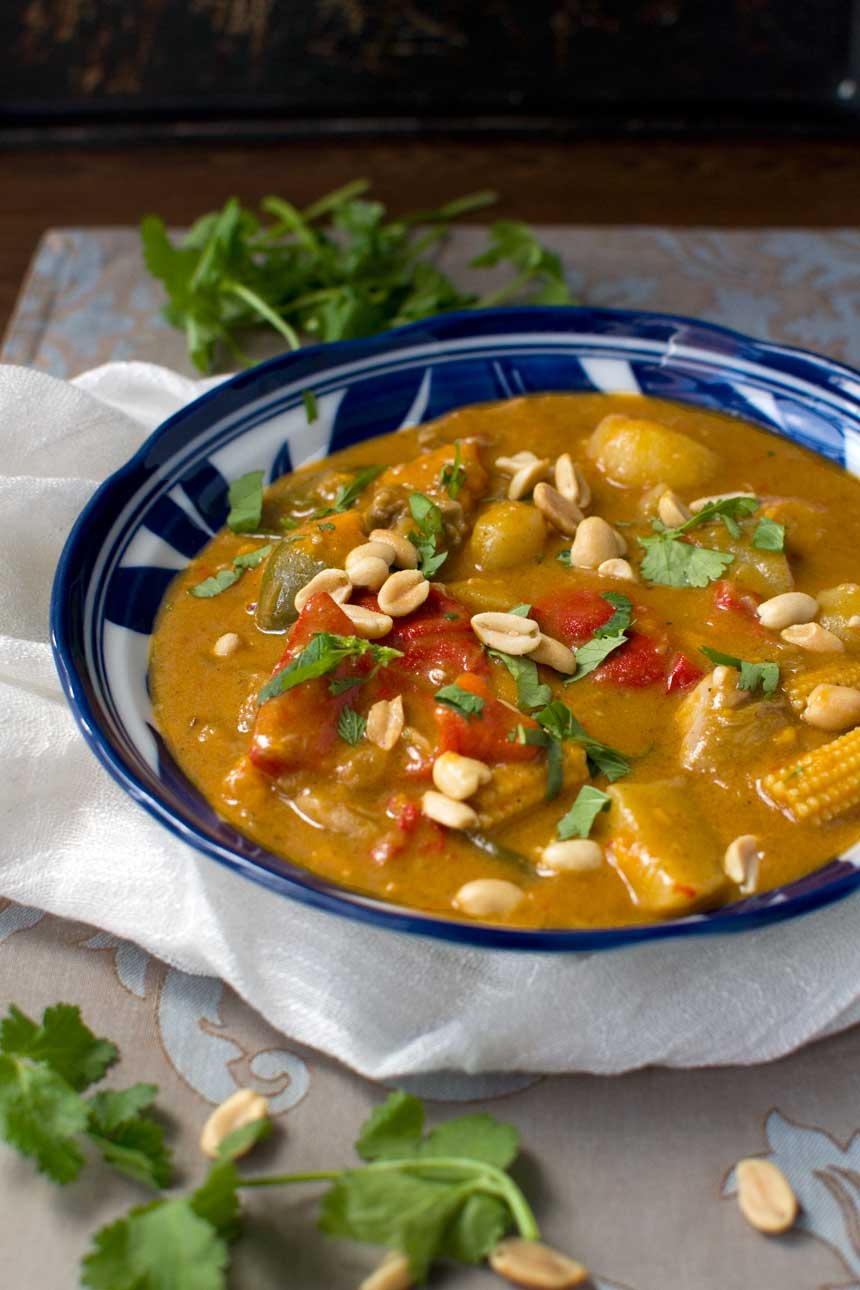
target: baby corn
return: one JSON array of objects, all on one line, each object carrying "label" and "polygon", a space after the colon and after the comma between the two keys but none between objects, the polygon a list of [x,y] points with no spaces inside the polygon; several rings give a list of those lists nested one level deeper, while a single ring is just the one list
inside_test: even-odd
[{"label": "baby corn", "polygon": [[860,726],[807,753],[788,764],[762,777],[759,785],[767,798],[797,822],[825,823],[860,806]]},{"label": "baby corn", "polygon": [[840,661],[821,668],[803,671],[784,679],[783,687],[792,707],[798,714],[802,714],[806,707],[807,701],[813,689],[820,684],[824,684],[860,688],[860,659],[849,661]]}]

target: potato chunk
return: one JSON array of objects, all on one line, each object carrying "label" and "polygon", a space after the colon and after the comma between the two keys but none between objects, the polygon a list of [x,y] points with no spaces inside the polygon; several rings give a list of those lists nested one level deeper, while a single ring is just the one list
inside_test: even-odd
[{"label": "potato chunk", "polygon": [[542,515],[535,507],[519,501],[499,501],[489,506],[477,519],[471,537],[471,556],[483,571],[491,573],[532,560],[542,551],[546,538],[546,528]]},{"label": "potato chunk", "polygon": [[648,487],[661,482],[673,489],[694,489],[703,486],[714,472],[718,463],[715,454],[707,447],[654,421],[629,417],[623,414],[612,414],[603,418],[589,439],[587,451],[603,474],[612,482],[627,487]]},{"label": "potato chunk", "polygon": [[609,858],[624,879],[638,908],[662,917],[677,916],[711,904],[718,904],[726,892],[727,880],[720,863],[724,849],[692,801],[688,785],[683,780],[668,780],[644,784],[613,785],[608,791],[612,801],[609,818],[610,841],[608,848]]}]

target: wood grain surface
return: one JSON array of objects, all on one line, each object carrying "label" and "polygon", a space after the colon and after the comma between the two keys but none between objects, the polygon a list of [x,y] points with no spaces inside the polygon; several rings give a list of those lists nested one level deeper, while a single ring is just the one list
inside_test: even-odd
[{"label": "wood grain surface", "polygon": [[501,194],[497,213],[539,223],[644,224],[738,226],[856,226],[860,220],[860,144],[849,142],[674,143],[666,141],[604,142],[436,141],[306,143],[245,145],[179,143],[98,150],[80,149],[13,151],[0,156],[0,332],[4,330],[26,266],[42,232],[50,226],[135,224],[145,212],[156,211],[179,226],[236,193],[249,204],[274,191],[302,204],[357,175],[367,176],[394,213],[434,203],[471,190],[492,186]]}]

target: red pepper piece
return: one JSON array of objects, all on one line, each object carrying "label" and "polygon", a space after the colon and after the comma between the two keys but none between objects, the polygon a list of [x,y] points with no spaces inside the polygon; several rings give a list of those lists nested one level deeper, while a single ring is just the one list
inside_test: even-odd
[{"label": "red pepper piece", "polygon": [[576,588],[560,593],[555,593],[533,606],[531,617],[537,620],[543,632],[572,647],[580,646],[613,616],[614,608],[597,590],[588,588]]},{"label": "red pepper piece", "polygon": [[436,704],[436,718],[439,734],[439,752],[452,751],[489,763],[522,761],[534,759],[539,753],[539,747],[521,743],[508,737],[516,732],[519,724],[528,729],[539,729],[538,724],[529,717],[512,709],[495,697],[485,679],[468,673],[457,676],[455,683],[461,688],[485,699],[481,714],[467,718],[441,704]]},{"label": "red pepper piece", "polygon": [[632,630],[629,634],[627,643],[614,652],[592,674],[597,682],[606,682],[629,688],[643,688],[663,680],[665,676],[667,645],[664,638]]},{"label": "red pepper piece", "polygon": [[684,690],[693,686],[703,677],[704,673],[685,653],[679,653],[674,658],[671,664],[666,683],[666,692],[671,693]]},{"label": "red pepper piece", "polygon": [[758,625],[757,608],[763,598],[751,590],[743,590],[733,582],[727,579],[717,581],[714,585],[714,604],[720,610],[742,614],[751,619]]}]

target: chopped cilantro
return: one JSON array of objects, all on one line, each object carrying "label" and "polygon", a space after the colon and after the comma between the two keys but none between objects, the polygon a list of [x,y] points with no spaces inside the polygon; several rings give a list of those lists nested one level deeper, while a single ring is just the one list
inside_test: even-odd
[{"label": "chopped cilantro", "polygon": [[336,669],[345,659],[370,654],[374,660],[377,668],[386,666],[394,659],[401,656],[401,651],[354,636],[343,636],[325,632],[315,633],[310,643],[283,668],[274,674],[260,692],[257,700],[260,705],[306,681],[322,676]]},{"label": "chopped cilantro", "polygon": [[351,707],[345,707],[341,713],[338,722],[338,732],[341,738],[354,747],[363,737],[368,721]]},{"label": "chopped cilantro", "polygon": [[719,579],[735,558],[733,554],[695,545],[679,539],[691,529],[719,519],[725,524],[732,536],[739,537],[738,519],[747,517],[758,508],[758,500],[750,495],[721,499],[708,503],[695,515],[676,528],[667,528],[658,520],[652,520],[653,536],[637,539],[646,552],[639,570],[645,579],[658,585],[703,587]]},{"label": "chopped cilantro", "polygon": [[535,716],[536,720],[551,737],[559,740],[570,739],[578,743],[585,749],[592,772],[602,772],[612,782],[628,774],[631,768],[628,759],[616,750],[604,744],[589,734],[566,705],[559,700],[555,700]]},{"label": "chopped cilantro", "polygon": [[608,621],[594,631],[591,639],[576,649],[575,655],[577,666],[576,672],[564,683],[567,685],[572,684],[592,672],[613,652],[627,642],[626,632],[632,621],[632,604],[628,597],[618,593],[608,592],[601,597],[614,607],[614,612]]},{"label": "chopped cilantro", "polygon": [[428,580],[440,568],[447,558],[447,552],[437,552],[438,539],[444,534],[444,524],[442,512],[436,503],[420,492],[413,492],[409,497],[409,507],[413,518],[418,526],[418,532],[413,531],[408,534],[408,540],[412,542],[419,554],[419,567]]},{"label": "chopped cilantro", "polygon": [[574,802],[566,814],[559,822],[557,828],[558,837],[563,840],[574,838],[587,838],[598,815],[609,808],[611,800],[607,794],[591,785],[584,785],[580,790]]},{"label": "chopped cilantro", "polygon": [[468,720],[473,716],[481,716],[485,705],[485,699],[455,684],[451,684],[442,688],[435,693],[435,700]]},{"label": "chopped cilantro", "polygon": [[317,421],[319,414],[317,399],[313,391],[309,389],[304,389],[302,393],[306,416],[307,423],[310,425]]},{"label": "chopped cilantro", "polygon": [[488,652],[490,656],[503,664],[516,681],[517,687],[517,702],[519,707],[527,711],[544,706],[551,701],[552,692],[549,686],[540,682],[537,665],[534,661],[526,656],[515,656],[491,649]]},{"label": "chopped cilantro", "polygon": [[318,523],[316,527],[320,533],[331,532],[336,531],[336,526],[330,522],[326,522],[322,523]]},{"label": "chopped cilantro", "polygon": [[747,691],[755,691],[760,685],[766,697],[776,690],[780,680],[780,669],[778,664],[772,661],[756,662],[748,662],[703,645],[701,652],[716,664],[731,667],[739,670],[738,688]]},{"label": "chopped cilantro", "polygon": [[512,614],[526,618],[530,615],[532,607],[530,604],[523,603],[519,604],[507,611]]},{"label": "chopped cilantro", "polygon": [[230,510],[227,520],[227,526],[236,533],[253,533],[259,530],[262,515],[263,497],[262,483],[265,473],[261,470],[256,470],[247,473],[230,484],[228,494]]},{"label": "chopped cilantro", "polygon": [[256,568],[272,552],[272,545],[268,544],[251,552],[236,556],[232,562],[232,567],[225,568],[190,589],[188,593],[200,598],[209,598],[219,595],[237,582],[245,570]]},{"label": "chopped cilantro", "polygon": [[343,678],[334,678],[329,682],[328,689],[331,695],[336,696],[349,690],[350,689],[364,684],[367,678],[363,676],[354,676]]},{"label": "chopped cilantro", "polygon": [[570,546],[565,547],[556,554],[555,559],[564,566],[569,568],[571,565],[571,550]]},{"label": "chopped cilantro", "polygon": [[453,463],[446,464],[443,468],[440,475],[440,486],[446,489],[448,495],[452,500],[456,499],[466,480],[466,470],[461,464],[461,453],[460,442],[458,439],[455,443],[455,449]]},{"label": "chopped cilantro", "polygon": [[785,525],[765,516],[759,521],[754,532],[752,540],[752,546],[757,549],[762,550],[780,552],[784,551],[785,533]]}]

